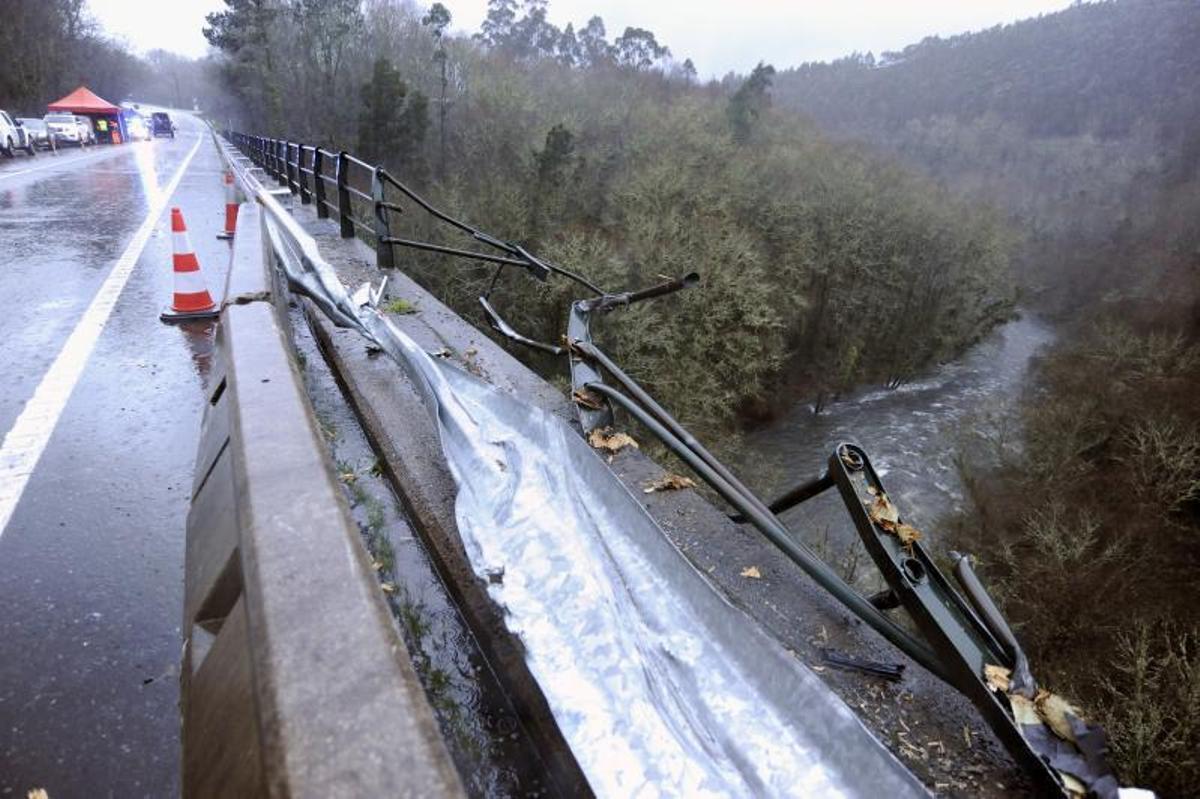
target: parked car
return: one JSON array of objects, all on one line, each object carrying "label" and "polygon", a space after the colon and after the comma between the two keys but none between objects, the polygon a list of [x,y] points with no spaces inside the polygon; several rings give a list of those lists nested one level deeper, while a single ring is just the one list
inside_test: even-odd
[{"label": "parked car", "polygon": [[168,136],[173,139],[175,136],[175,127],[167,112],[154,112],[151,117],[151,122],[152,132],[154,137],[163,136]]},{"label": "parked car", "polygon": [[10,158],[14,156],[17,149],[22,149],[31,155],[35,154],[34,145],[28,133],[4,111],[0,109],[0,152]]},{"label": "parked car", "polygon": [[59,145],[72,144],[82,146],[88,142],[88,137],[81,128],[75,115],[68,113],[49,113],[43,119],[55,137]]},{"label": "parked car", "polygon": [[37,118],[18,118],[17,121],[27,134],[36,149],[56,150],[56,140],[45,121]]}]

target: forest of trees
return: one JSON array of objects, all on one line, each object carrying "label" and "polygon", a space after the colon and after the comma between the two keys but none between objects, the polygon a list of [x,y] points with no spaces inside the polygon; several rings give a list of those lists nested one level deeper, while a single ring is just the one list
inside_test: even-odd
[{"label": "forest of trees", "polygon": [[1059,342],[1040,360],[1033,382],[1013,416],[970,430],[959,457],[971,504],[954,523],[962,546],[981,555],[981,570],[999,590],[1043,678],[1079,699],[1107,725],[1123,778],[1171,796],[1194,795],[1200,764],[1200,366],[1200,5],[1190,0],[1128,0],[1075,5],[1062,12],[949,39],[931,38],[897,53],[857,55],[829,64],[808,64],[776,75],[776,101],[806,115],[830,134],[865,141],[919,169],[944,188],[994,207],[1009,220],[1016,277],[1027,304],[1059,323]]},{"label": "forest of trees", "polygon": [[128,46],[105,35],[89,14],[86,0],[5,0],[0,28],[0,50],[4,55],[4,68],[0,70],[0,106],[15,116],[42,116],[46,106],[82,84],[114,103],[122,101],[136,91],[138,99],[150,100],[177,107],[191,107],[195,101],[212,101],[216,65],[156,49],[144,57],[133,54]]},{"label": "forest of trees", "polygon": [[[451,35],[448,11],[389,0],[227,0],[227,10],[209,17],[208,38],[224,54],[227,85],[240,104],[227,114],[245,129],[352,151],[382,164],[456,214],[617,290],[655,283],[661,274],[701,273],[702,288],[613,317],[600,334],[614,355],[694,427],[728,434],[748,415],[770,414],[791,401],[783,390],[824,397],[865,382],[902,382],[926,364],[952,356],[1011,313],[1015,290],[1009,277],[1007,235],[992,214],[960,201],[884,158],[833,143],[770,101],[774,69],[762,64],[746,81],[698,86],[694,67],[649,31],[632,27],[612,36],[599,16],[561,29],[547,22],[545,0],[493,0],[477,35]],[[563,329],[570,286],[539,286],[514,276],[502,285],[496,303],[527,333],[556,341]],[[473,319],[489,270],[405,253],[404,268]],[[413,214],[409,233],[436,236]]]}]

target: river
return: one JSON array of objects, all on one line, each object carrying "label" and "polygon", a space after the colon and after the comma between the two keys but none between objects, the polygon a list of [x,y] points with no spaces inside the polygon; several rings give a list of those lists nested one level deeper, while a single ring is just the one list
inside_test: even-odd
[{"label": "river", "polygon": [[[865,389],[828,406],[819,414],[813,414],[811,402],[801,402],[773,423],[746,436],[740,471],[748,485],[769,500],[794,484],[819,475],[837,442],[856,442],[868,452],[891,497],[906,519],[936,539],[936,521],[962,506],[962,486],[954,463],[955,443],[964,427],[987,412],[1000,410],[1018,396],[1026,380],[1034,356],[1055,337],[1048,322],[1027,314],[1001,326],[960,358],[895,389]],[[786,512],[782,518],[798,537],[829,558],[841,560],[857,537],[835,491]]]}]

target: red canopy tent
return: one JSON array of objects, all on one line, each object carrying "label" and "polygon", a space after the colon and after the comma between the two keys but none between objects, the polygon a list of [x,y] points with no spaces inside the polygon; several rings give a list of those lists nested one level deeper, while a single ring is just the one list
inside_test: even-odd
[{"label": "red canopy tent", "polygon": [[112,115],[119,114],[120,108],[104,100],[85,87],[81,86],[66,96],[47,106],[48,111],[77,113],[87,115]]},{"label": "red canopy tent", "polygon": [[95,129],[97,120],[105,119],[107,131],[100,131],[101,137],[115,142],[121,139],[112,137],[112,133],[119,130],[121,125],[120,108],[101,98],[82,85],[59,100],[46,106],[50,112],[65,112],[89,117],[92,121]]}]

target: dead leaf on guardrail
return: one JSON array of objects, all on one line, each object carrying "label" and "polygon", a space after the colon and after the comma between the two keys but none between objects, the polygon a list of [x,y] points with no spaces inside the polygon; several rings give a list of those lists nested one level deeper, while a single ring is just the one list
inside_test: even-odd
[{"label": "dead leaf on guardrail", "polygon": [[608,428],[593,430],[588,437],[588,442],[593,448],[605,450],[610,453],[615,453],[628,446],[638,449],[638,443],[628,434],[619,432],[611,432]]},{"label": "dead leaf on guardrail", "polygon": [[985,664],[984,669],[984,677],[987,684],[994,692],[1008,693],[1011,685],[1011,669],[999,665],[991,664]]},{"label": "dead leaf on guardrail", "polygon": [[593,410],[601,410],[605,407],[600,397],[595,392],[585,389],[577,389],[572,392],[572,400],[578,405]]},{"label": "dead leaf on guardrail", "polygon": [[662,491],[669,491],[686,489],[695,487],[695,482],[691,479],[687,477],[675,474],[668,473],[657,479],[646,484],[643,489],[644,493],[652,493]]},{"label": "dead leaf on guardrail", "polygon": [[895,527],[894,532],[904,546],[911,547],[912,544],[921,539],[922,535],[919,530],[910,525],[901,523]]},{"label": "dead leaf on guardrail", "polygon": [[891,502],[884,492],[871,492],[876,495],[868,507],[871,520],[891,533],[899,523],[899,511]]},{"label": "dead leaf on guardrail", "polygon": [[740,576],[751,579],[761,579],[762,576],[758,568],[754,566],[748,566],[740,572]]},{"label": "dead leaf on guardrail", "polygon": [[1043,690],[1038,692],[1034,700],[1039,716],[1054,732],[1059,738],[1076,743],[1076,738],[1068,717],[1082,718],[1082,713],[1062,697],[1047,691]]}]

